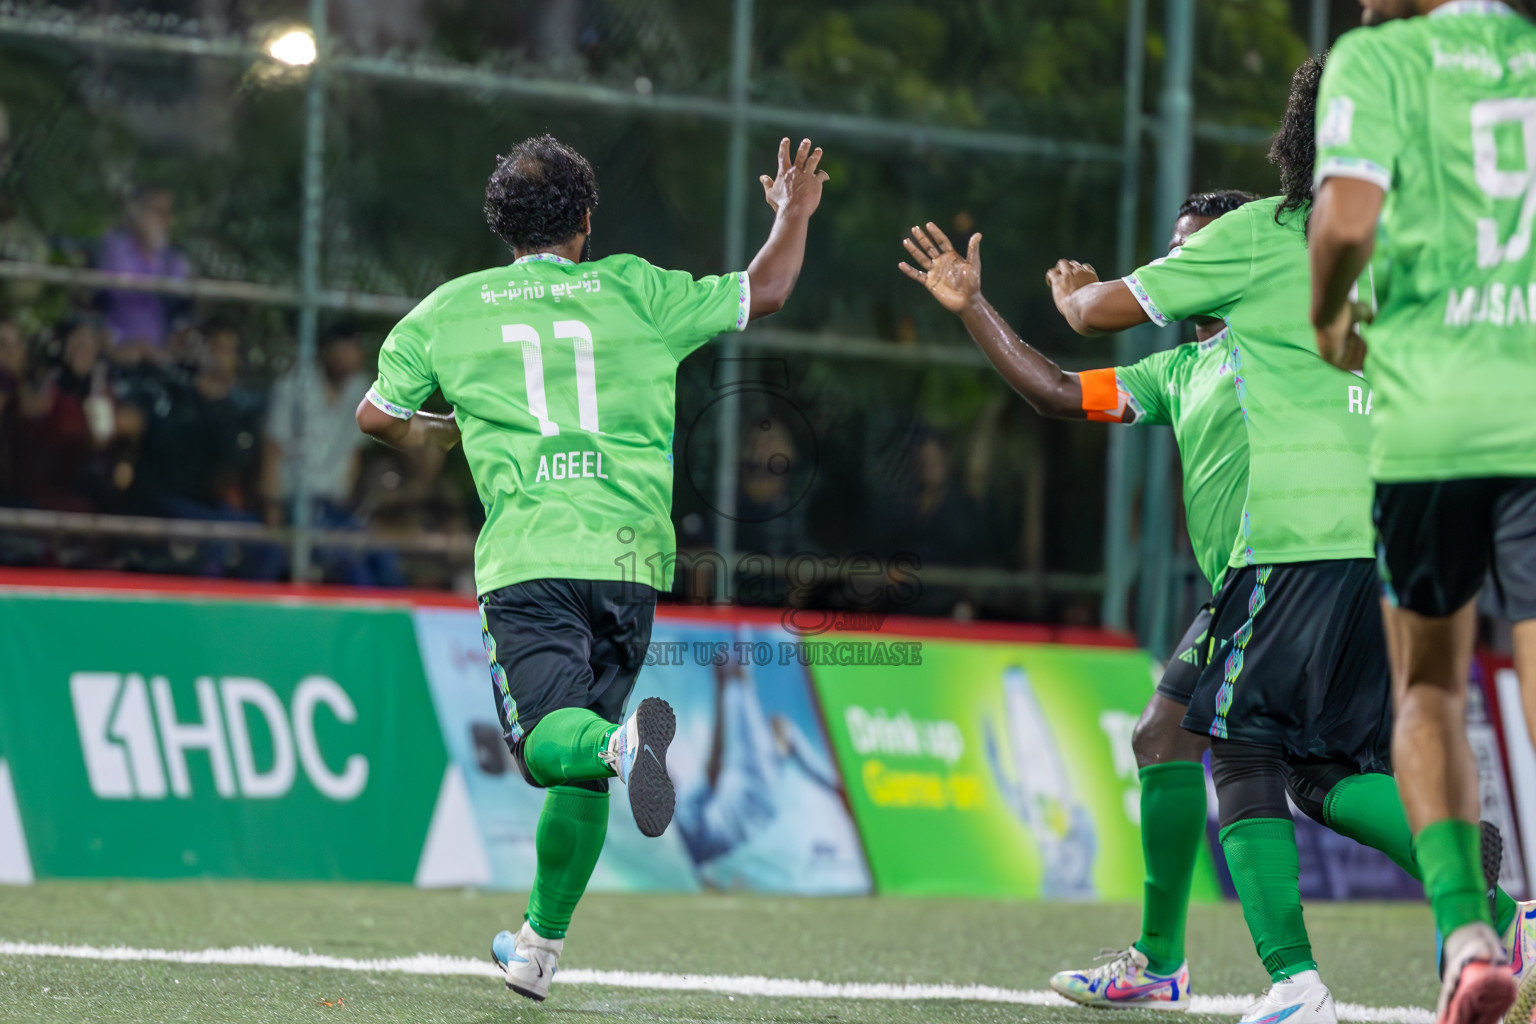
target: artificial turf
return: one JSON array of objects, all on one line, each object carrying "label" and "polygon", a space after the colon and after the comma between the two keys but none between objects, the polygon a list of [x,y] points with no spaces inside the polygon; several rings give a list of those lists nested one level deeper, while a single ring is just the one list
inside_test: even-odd
[{"label": "artificial turf", "polygon": [[[1134,906],[883,898],[807,899],[735,895],[684,896],[590,894],[578,910],[560,966],[673,973],[753,975],[826,981],[993,985],[1013,989],[1043,989],[1052,970],[1088,964],[1102,946],[1126,944],[1136,935],[1140,912]],[[940,1001],[905,1002],[756,997],[559,984],[544,1004],[529,1003],[486,978],[0,956],[0,1021],[55,1022],[244,1021],[594,1022],[608,1020],[675,1022],[817,1021],[1018,1022],[1065,1024],[1106,1019],[1084,1009]],[[0,941],[174,949],[266,945],[358,958],[434,953],[483,958],[495,930],[516,926],[524,902],[520,895],[473,891],[428,892],[385,886],[236,883],[48,882],[0,891]],[[1337,1000],[1383,1006],[1433,1006],[1433,939],[1428,912],[1419,904],[1314,904],[1307,909],[1316,955]],[[1193,907],[1189,930],[1192,979],[1198,994],[1252,994],[1266,985],[1236,904]]]}]

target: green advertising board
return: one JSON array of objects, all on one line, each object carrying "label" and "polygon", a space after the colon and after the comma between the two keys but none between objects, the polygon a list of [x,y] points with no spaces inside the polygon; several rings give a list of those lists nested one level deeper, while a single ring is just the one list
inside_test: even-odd
[{"label": "green advertising board", "polygon": [[10,593],[0,597],[0,754],[7,764],[34,871],[38,877],[124,876],[154,878],[194,876],[412,881],[448,764],[427,688],[409,610],[232,600],[102,598]]},{"label": "green advertising board", "polygon": [[[1140,900],[1144,877],[1139,828],[1139,780],[1130,741],[1132,729],[1153,688],[1150,659],[1142,651],[1043,644],[1002,644],[924,640],[919,664],[868,666],[817,665],[812,672],[845,784],[879,892],[1119,900]],[[1195,899],[1219,899],[1220,889],[1207,851],[1203,849],[1193,891]]]},{"label": "green advertising board", "polygon": [[[500,747],[474,608],[415,608],[409,603],[12,587],[0,590],[0,881],[79,877],[230,877],[526,885],[540,793],[527,789]],[[680,621],[661,623],[656,637],[687,657],[647,668],[640,684],[673,700],[683,722],[673,767],[691,801],[747,799],[753,814],[722,817],[740,828],[706,833],[680,820],[667,841],[624,844],[625,823],[615,825],[611,855],[628,850],[623,887],[664,888],[723,873],[729,856],[739,886],[750,863],[775,891],[869,891],[888,893],[1137,900],[1142,889],[1138,778],[1129,738],[1152,688],[1151,664],[1142,651],[1062,645],[887,636],[890,658],[841,657],[872,645],[782,640],[752,644],[755,697],[724,700],[708,654],[741,647],[739,629]],[[732,786],[718,787],[683,770],[716,756],[712,732],[728,721],[727,736],[784,735],[790,752],[764,762],[753,744],[720,747],[723,766],[739,768]],[[1194,897],[1220,897],[1209,854],[1203,851]],[[827,850],[841,850],[844,874],[828,875]]]}]

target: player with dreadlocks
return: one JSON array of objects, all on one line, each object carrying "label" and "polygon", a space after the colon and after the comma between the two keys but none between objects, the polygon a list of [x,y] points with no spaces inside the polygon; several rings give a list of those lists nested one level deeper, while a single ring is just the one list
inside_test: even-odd
[{"label": "player with dreadlocks", "polygon": [[[1445,937],[1439,1017],[1450,1024],[1488,1024],[1516,999],[1502,945],[1509,944],[1516,974],[1536,979],[1527,968],[1535,949],[1514,941],[1479,897],[1479,803],[1476,765],[1466,737],[1465,712],[1476,626],[1476,598],[1488,576],[1500,611],[1510,620],[1528,724],[1536,723],[1536,430],[1528,409],[1536,384],[1536,250],[1531,246],[1536,172],[1536,26],[1505,3],[1434,0],[1361,0],[1367,26],[1343,36],[1323,84],[1314,225],[1312,317],[1320,350],[1333,362],[1357,366],[1370,345],[1369,369],[1380,385],[1370,456],[1381,580],[1398,711],[1393,749],[1436,924]],[[1362,338],[1349,307],[1349,291],[1375,249],[1380,305]],[[1536,1001],[1536,981],[1526,980],[1506,1020],[1528,1024]]]},{"label": "player with dreadlocks", "polygon": [[[925,284],[942,306],[960,315],[998,372],[1043,416],[1113,423],[1171,425],[1181,456],[1187,522],[1195,557],[1214,589],[1219,589],[1239,523],[1247,479],[1247,441],[1235,392],[1224,370],[1223,324],[1218,318],[1197,321],[1196,342],[1152,355],[1129,366],[1069,373],[1015,336],[979,292],[979,235],[972,240],[973,261],[940,260],[954,272],[919,272],[903,263],[904,272]],[[1141,782],[1142,845],[1146,874],[1142,936],[1107,968],[1060,972],[1050,982],[1058,992],[1082,1004],[1103,1007],[1186,1008],[1190,976],[1184,946],[1189,893],[1206,821],[1206,786],[1202,760],[1209,742],[1180,728],[1207,650],[1211,607],[1205,605],[1192,621],[1139,719],[1132,740]],[[1258,197],[1241,191],[1194,194],[1181,206],[1168,249],[1175,255],[1193,234]],[[942,241],[944,235],[930,224],[927,234]],[[925,250],[909,246],[920,263]]]},{"label": "player with dreadlocks", "polygon": [[[1335,1024],[1334,1000],[1318,972],[1303,918],[1298,888],[1299,862],[1287,795],[1310,816],[1344,835],[1381,850],[1411,874],[1417,872],[1405,815],[1389,770],[1390,707],[1387,662],[1375,592],[1365,455],[1370,394],[1366,381],[1319,359],[1305,312],[1309,284],[1305,226],[1311,207],[1314,109],[1323,60],[1315,57],[1296,71],[1286,118],[1270,155],[1279,168],[1285,194],[1245,205],[1193,234],[1178,252],[1116,281],[1102,282],[1088,265],[1063,260],[1047,274],[1058,308],[1080,334],[1099,334],[1205,315],[1226,321],[1222,368],[1237,400],[1248,449],[1248,487],[1214,605],[1205,665],[1194,685],[1183,728],[1209,740],[1221,822],[1220,839],[1260,958],[1271,975],[1272,988],[1241,1017],[1246,1024],[1285,1019],[1292,1024]],[[959,316],[987,352],[1015,352],[1023,344],[980,296],[979,241],[962,257],[931,224],[905,243],[921,270],[907,269]],[[1078,973],[1075,988],[1133,990],[1149,982],[1135,946],[1105,967]],[[1138,396],[1119,384],[1083,396],[1088,414],[1121,418]],[[1501,911],[1513,920],[1517,905],[1501,894]]]}]

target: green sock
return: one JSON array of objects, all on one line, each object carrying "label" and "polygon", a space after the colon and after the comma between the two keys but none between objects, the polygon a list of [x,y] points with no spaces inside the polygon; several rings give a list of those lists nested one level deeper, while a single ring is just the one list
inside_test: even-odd
[{"label": "green sock", "polygon": [[535,933],[549,939],[564,939],[576,905],[584,892],[604,844],[609,818],[609,794],[579,788],[558,786],[548,789],[536,829],[536,871],[525,917]]},{"label": "green sock", "polygon": [[1420,868],[1414,856],[1412,838],[1395,779],[1389,775],[1378,773],[1365,773],[1343,779],[1329,791],[1324,801],[1324,823],[1334,831],[1385,854],[1396,864],[1416,879],[1421,879]]},{"label": "green sock", "polygon": [[615,773],[601,760],[600,755],[606,748],[609,737],[618,727],[586,709],[564,708],[547,714],[525,737],[523,751],[525,761],[535,780],[548,787],[564,782],[593,780],[613,777]]},{"label": "green sock", "polygon": [[1190,889],[1198,850],[1203,841],[1206,818],[1206,788],[1204,767],[1198,762],[1172,761],[1141,768],[1141,838],[1146,875],[1141,938],[1134,944],[1148,959],[1151,972],[1171,975],[1185,960],[1185,933]]},{"label": "green sock", "polygon": [[[1325,823],[1336,832],[1382,852],[1415,879],[1423,881],[1421,869],[1414,855],[1412,838],[1395,779],[1382,773],[1367,773],[1344,779],[1333,787],[1325,799],[1324,810]],[[1498,886],[1494,896],[1495,927],[1501,936],[1508,930],[1518,912],[1516,901]]]},{"label": "green sock", "polygon": [[1274,982],[1316,966],[1305,926],[1299,891],[1299,862],[1293,822],[1287,819],[1256,818],[1237,821],[1221,830],[1220,840],[1258,955]]},{"label": "green sock", "polygon": [[1484,888],[1481,865],[1479,825],[1475,823],[1449,817],[1433,823],[1421,830],[1415,840],[1415,853],[1422,870],[1426,893],[1442,936],[1448,937],[1458,928],[1473,922],[1493,923]]}]

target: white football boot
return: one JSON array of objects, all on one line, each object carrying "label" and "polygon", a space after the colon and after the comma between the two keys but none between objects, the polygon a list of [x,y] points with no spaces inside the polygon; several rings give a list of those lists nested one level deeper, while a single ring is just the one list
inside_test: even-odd
[{"label": "white football boot", "polygon": [[1299,972],[1274,983],[1264,996],[1246,1010],[1238,1024],[1338,1024],[1333,997],[1316,969]]},{"label": "white football boot", "polygon": [[611,736],[607,749],[600,756],[626,786],[635,820],[642,834],[651,837],[660,836],[671,821],[675,807],[675,792],[666,767],[667,751],[676,731],[675,713],[667,702],[656,697],[648,697],[641,701],[635,713]]},{"label": "white football boot", "polygon": [[493,961],[505,971],[507,988],[534,1001],[542,1001],[547,997],[563,946],[563,940],[548,939],[536,934],[526,921],[515,935],[509,931],[499,932],[493,939],[491,950]]},{"label": "white football boot", "polygon": [[1187,959],[1171,976],[1151,973],[1146,956],[1135,945],[1123,950],[1106,950],[1099,956],[1108,962],[1087,969],[1061,971],[1052,976],[1049,983],[1054,991],[1081,1005],[1099,1008],[1124,1008],[1180,1011],[1188,1009],[1190,984]]}]

